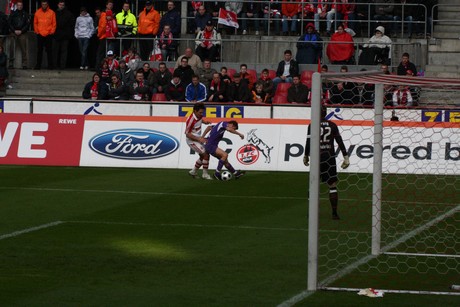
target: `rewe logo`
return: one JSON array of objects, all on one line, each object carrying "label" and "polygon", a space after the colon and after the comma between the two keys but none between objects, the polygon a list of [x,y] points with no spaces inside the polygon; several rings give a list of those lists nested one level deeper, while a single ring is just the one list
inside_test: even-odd
[{"label": "rewe logo", "polygon": [[44,145],[45,141],[45,136],[34,135],[35,132],[43,132],[48,131],[48,123],[37,123],[25,122],[20,125],[18,122],[8,122],[4,131],[0,131],[0,158],[3,158],[7,156],[19,129],[19,138],[17,152],[17,158],[46,158],[47,154],[47,151],[43,149],[34,149],[31,147],[38,145]]}]

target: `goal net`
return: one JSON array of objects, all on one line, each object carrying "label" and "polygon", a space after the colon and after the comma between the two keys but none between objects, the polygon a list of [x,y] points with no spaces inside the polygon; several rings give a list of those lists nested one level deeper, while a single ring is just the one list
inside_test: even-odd
[{"label": "goal net", "polygon": [[[313,77],[310,145],[308,290],[320,289],[357,291],[367,288],[375,288],[390,292],[428,293],[458,295],[450,286],[460,284],[460,111],[454,107],[460,103],[457,97],[460,81],[387,75],[377,72],[360,72],[356,73],[315,73]],[[351,164],[347,169],[339,168],[343,160],[342,154],[336,145],[338,180],[337,188],[339,221],[331,218],[331,187],[321,180],[320,168],[321,104],[327,106],[326,118],[336,124],[343,139]]]}]

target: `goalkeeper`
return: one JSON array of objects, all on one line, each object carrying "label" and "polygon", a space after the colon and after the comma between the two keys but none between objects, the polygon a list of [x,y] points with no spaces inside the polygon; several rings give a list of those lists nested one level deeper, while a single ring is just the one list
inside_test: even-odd
[{"label": "goalkeeper", "polygon": [[[337,212],[338,202],[337,182],[338,182],[336,161],[334,141],[336,141],[344,158],[344,160],[341,166],[345,170],[350,164],[346,148],[337,126],[333,121],[326,120],[327,108],[323,105],[321,109],[320,144],[320,173],[321,181],[327,183],[329,187],[329,198],[332,209],[332,219],[336,220],[340,219]],[[306,144],[305,149],[305,154],[303,160],[305,166],[309,166],[310,144],[310,124],[308,127]]]}]

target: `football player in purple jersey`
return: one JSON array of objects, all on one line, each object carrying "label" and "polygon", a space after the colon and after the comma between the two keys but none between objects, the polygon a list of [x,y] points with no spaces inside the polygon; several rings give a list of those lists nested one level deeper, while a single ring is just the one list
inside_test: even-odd
[{"label": "football player in purple jersey", "polygon": [[218,147],[219,142],[221,141],[226,131],[238,135],[242,139],[244,139],[244,135],[237,131],[238,127],[238,123],[233,120],[229,121],[223,121],[213,126],[208,126],[203,134],[204,138],[210,130],[210,132],[205,146],[206,152],[215,157],[219,160],[217,168],[214,177],[219,180],[222,180],[221,175],[222,167],[225,166],[233,175],[237,179],[244,175],[245,172],[240,171],[236,171],[232,165],[228,161],[228,154],[222,149]]},{"label": "football player in purple jersey", "polygon": [[[320,173],[321,181],[327,183],[329,187],[329,198],[332,209],[332,218],[336,220],[340,219],[337,212],[338,202],[338,197],[337,182],[338,182],[336,161],[335,148],[334,142],[336,141],[344,158],[344,160],[341,166],[345,170],[350,164],[346,148],[337,126],[333,121],[326,120],[327,108],[323,106],[321,110],[320,137]],[[305,148],[305,152],[303,161],[305,166],[309,166],[310,144],[310,124],[308,127],[307,138]]]}]

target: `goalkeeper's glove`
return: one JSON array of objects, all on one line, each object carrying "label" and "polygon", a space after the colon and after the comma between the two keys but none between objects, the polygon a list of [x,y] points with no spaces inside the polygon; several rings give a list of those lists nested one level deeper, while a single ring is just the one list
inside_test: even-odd
[{"label": "goalkeeper's glove", "polygon": [[303,162],[305,166],[309,166],[309,156],[308,155],[304,155]]},{"label": "goalkeeper's glove", "polygon": [[346,156],[344,156],[344,160],[341,166],[343,168],[341,169],[345,169],[348,168],[350,164],[349,158],[346,154]]}]

